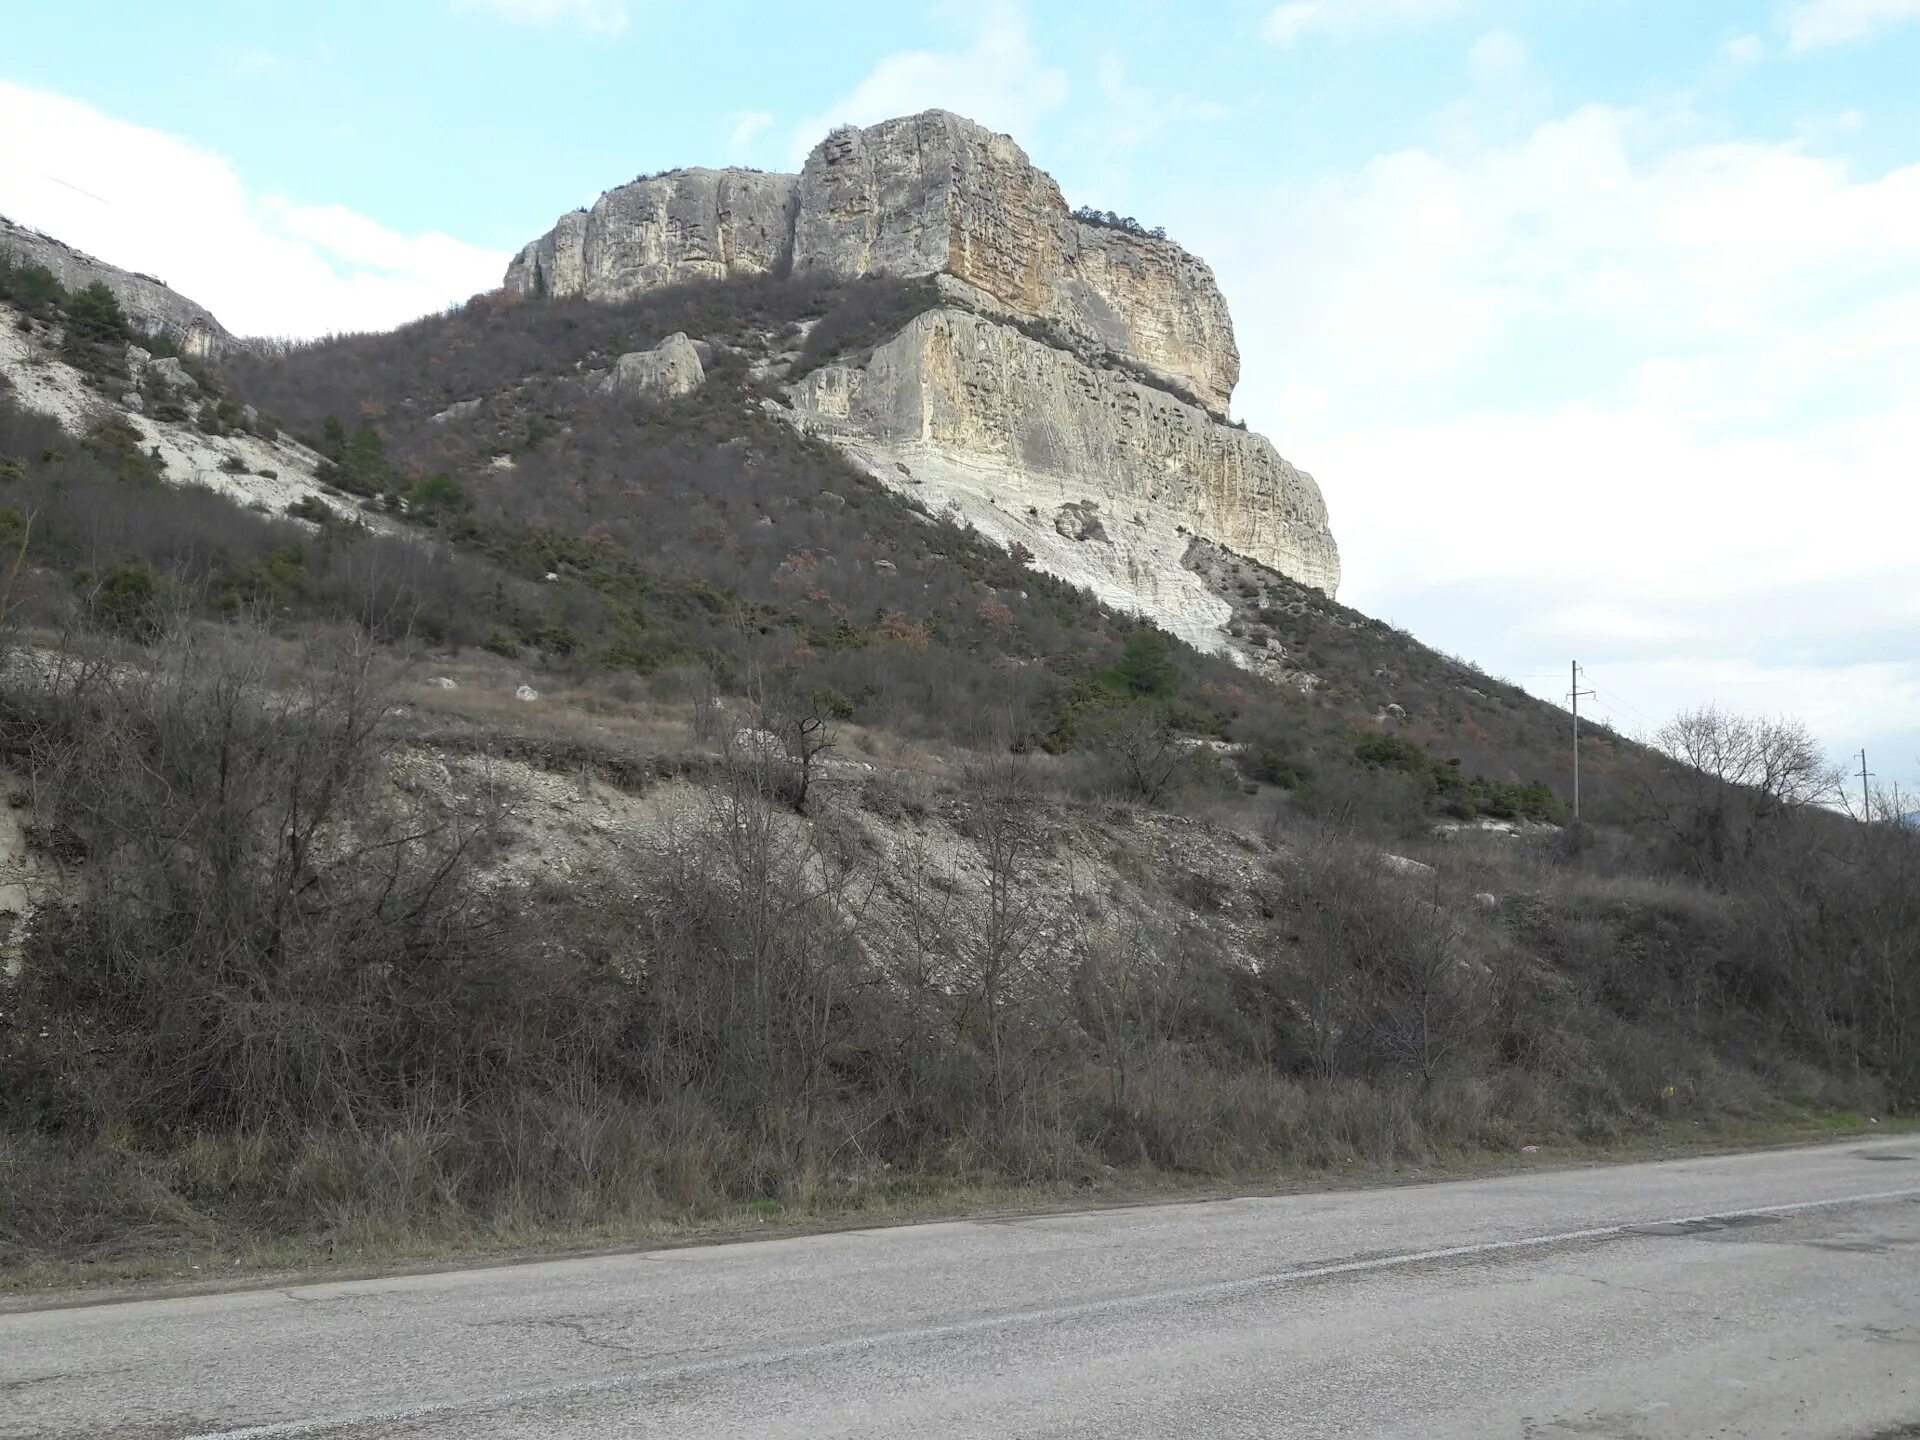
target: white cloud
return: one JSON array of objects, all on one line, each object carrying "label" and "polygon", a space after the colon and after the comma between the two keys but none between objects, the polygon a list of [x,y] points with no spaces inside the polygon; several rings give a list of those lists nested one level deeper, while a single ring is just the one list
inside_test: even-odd
[{"label": "white cloud", "polygon": [[306,336],[341,330],[385,328],[498,285],[508,257],[437,233],[403,235],[342,206],[301,206],[249,188],[228,160],[174,136],[114,119],[80,102],[0,81],[0,133],[37,136],[31,156],[15,146],[0,150],[0,192],[9,216],[121,267],[156,275],[209,309],[238,333]]},{"label": "white cloud", "polygon": [[1920,0],[1795,0],[1783,10],[1782,23],[1790,48],[1796,53],[1858,41],[1898,24],[1920,19]]},{"label": "white cloud", "polygon": [[726,121],[730,128],[727,143],[729,156],[737,158],[747,153],[758,136],[774,124],[775,116],[765,111],[740,111],[727,116]]},{"label": "white cloud", "polygon": [[451,0],[456,11],[472,13],[485,13],[507,22],[540,26],[571,26],[596,34],[617,34],[628,28],[627,0]]},{"label": "white cloud", "polygon": [[1900,735],[1920,767],[1920,586],[1920,485],[1920,163],[1864,175],[1799,139],[1701,142],[1691,115],[1589,105],[1502,141],[1412,147],[1180,226],[1222,275],[1245,360],[1239,407],[1324,484],[1346,568],[1343,598],[1448,649],[1516,675],[1564,664],[1568,653],[1605,666],[1603,682],[1654,716],[1702,698],[1806,715],[1839,749]]},{"label": "white cloud", "polygon": [[1314,33],[1322,33],[1338,39],[1375,35],[1460,14],[1465,8],[1464,0],[1287,0],[1269,14],[1261,30],[1265,39],[1281,46],[1291,45]]},{"label": "white cloud", "polygon": [[1040,117],[1064,105],[1069,92],[1065,70],[1044,63],[1033,47],[1023,11],[1014,3],[985,5],[968,47],[957,51],[899,51],[882,58],[847,95],[797,125],[791,139],[791,156],[796,165],[832,127],[845,123],[864,125],[933,108],[943,108],[1024,140],[1030,137]]},{"label": "white cloud", "polygon": [[1532,69],[1531,52],[1525,43],[1508,31],[1495,31],[1482,36],[1469,50],[1469,66],[1474,79],[1480,86],[1496,86],[1527,77]]},{"label": "white cloud", "polygon": [[1759,35],[1750,33],[1741,36],[1729,42],[1726,48],[1726,56],[1735,63],[1744,65],[1756,63],[1765,58],[1766,50],[1765,42]]}]

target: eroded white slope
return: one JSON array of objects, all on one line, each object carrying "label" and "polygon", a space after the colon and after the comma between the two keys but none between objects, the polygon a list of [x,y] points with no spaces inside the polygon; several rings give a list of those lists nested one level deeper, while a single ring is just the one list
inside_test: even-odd
[{"label": "eroded white slope", "polygon": [[[22,407],[49,416],[75,437],[82,437],[103,420],[122,420],[139,435],[142,448],[157,451],[168,483],[201,486],[251,508],[281,514],[290,505],[310,497],[343,518],[352,518],[382,528],[386,522],[360,513],[348,500],[325,493],[317,476],[324,460],[315,452],[284,435],[271,441],[249,434],[209,435],[193,424],[162,421],[130,409],[88,386],[80,372],[63,360],[39,338],[20,329],[17,311],[0,305],[0,374],[8,382],[10,394]],[[188,397],[190,410],[202,397]]]}]

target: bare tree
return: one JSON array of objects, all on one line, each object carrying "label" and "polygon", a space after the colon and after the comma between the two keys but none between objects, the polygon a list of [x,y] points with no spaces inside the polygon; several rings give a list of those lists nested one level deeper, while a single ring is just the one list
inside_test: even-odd
[{"label": "bare tree", "polygon": [[1151,806],[1179,786],[1195,764],[1196,747],[1178,732],[1167,706],[1139,701],[1099,717],[1089,728],[1089,745],[1108,761],[1122,790],[1128,796]]},{"label": "bare tree", "polygon": [[1676,717],[1654,734],[1654,745],[1676,763],[1678,771],[1650,775],[1642,782],[1645,808],[1685,863],[1703,875],[1750,857],[1782,815],[1832,799],[1838,792],[1838,776],[1807,727],[1795,719],[1742,717],[1711,705]]},{"label": "bare tree", "polygon": [[972,1032],[988,1055],[990,1099],[996,1113],[1005,1109],[1017,1087],[1011,1077],[1010,1033],[1014,1014],[1042,978],[1038,973],[1049,952],[1049,934],[1055,927],[1054,901],[1032,870],[1050,846],[1044,815],[1036,804],[1023,757],[1004,755],[973,762],[964,773],[968,826],[983,863],[982,892],[960,915],[957,954],[964,999],[956,1024],[962,1034]]},{"label": "bare tree", "polygon": [[1486,966],[1467,950],[1460,914],[1447,902],[1436,878],[1425,883],[1383,871],[1376,854],[1364,846],[1332,844],[1302,859],[1295,890],[1293,920],[1301,942],[1292,995],[1308,1069],[1319,1078],[1383,1068],[1411,1074],[1428,1086],[1486,1032],[1493,990]]}]

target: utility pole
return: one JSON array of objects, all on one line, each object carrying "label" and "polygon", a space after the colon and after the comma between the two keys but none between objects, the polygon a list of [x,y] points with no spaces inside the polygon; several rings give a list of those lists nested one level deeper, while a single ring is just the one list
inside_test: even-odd
[{"label": "utility pole", "polygon": [[1575,660],[1571,665],[1571,695],[1573,748],[1572,755],[1572,799],[1573,821],[1578,824],[1580,819],[1579,739],[1579,719],[1578,702],[1582,695],[1593,696],[1596,692],[1590,690],[1582,691],[1580,687],[1581,666]]},{"label": "utility pole", "polygon": [[1863,807],[1863,822],[1870,823],[1872,819],[1870,793],[1868,782],[1872,775],[1867,766],[1867,755],[1864,747],[1859,753],[1861,767],[1859,773],[1862,783]]}]

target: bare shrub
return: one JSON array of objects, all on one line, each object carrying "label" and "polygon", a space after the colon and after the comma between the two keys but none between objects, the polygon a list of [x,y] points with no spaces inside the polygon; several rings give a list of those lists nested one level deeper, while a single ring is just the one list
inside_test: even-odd
[{"label": "bare shrub", "polygon": [[1301,1049],[1308,1071],[1326,1079],[1339,1074],[1400,1074],[1428,1087],[1485,1039],[1492,1016],[1493,981],[1486,955],[1471,947],[1466,919],[1447,903],[1438,883],[1385,872],[1376,854],[1357,846],[1329,846],[1302,858],[1292,899],[1300,943],[1297,973],[1289,987],[1299,1016]]},{"label": "bare shrub", "polygon": [[1646,813],[1667,839],[1677,862],[1704,876],[1723,871],[1729,864],[1750,859],[1786,814],[1837,796],[1839,781],[1810,730],[1796,720],[1743,717],[1710,706],[1678,716],[1658,731],[1653,743],[1676,763],[1678,772],[1644,780],[1642,792]]},{"label": "bare shrub", "polygon": [[1158,804],[1192,775],[1197,765],[1197,751],[1192,741],[1181,733],[1168,706],[1145,701],[1117,707],[1096,716],[1087,725],[1087,745],[1105,761],[1111,784],[1124,796],[1148,805]]}]

